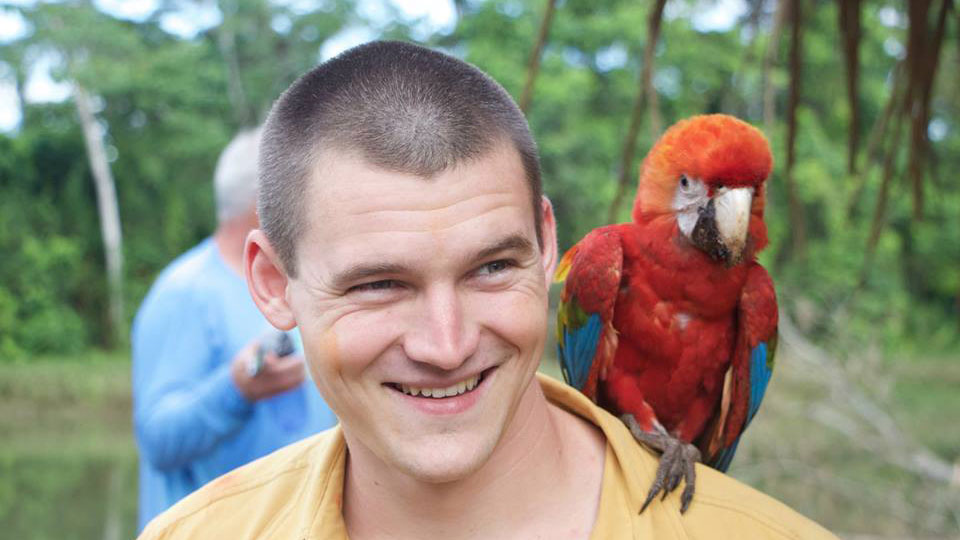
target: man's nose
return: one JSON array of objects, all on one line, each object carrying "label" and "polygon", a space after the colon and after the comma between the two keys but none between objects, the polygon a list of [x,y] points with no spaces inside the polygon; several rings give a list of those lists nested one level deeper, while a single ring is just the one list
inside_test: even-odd
[{"label": "man's nose", "polygon": [[454,285],[444,285],[426,289],[420,300],[415,318],[410,321],[410,329],[404,343],[405,352],[409,358],[415,361],[433,365],[444,370],[453,370],[463,364],[478,349],[479,333],[476,325],[472,323],[464,307],[464,300]]}]

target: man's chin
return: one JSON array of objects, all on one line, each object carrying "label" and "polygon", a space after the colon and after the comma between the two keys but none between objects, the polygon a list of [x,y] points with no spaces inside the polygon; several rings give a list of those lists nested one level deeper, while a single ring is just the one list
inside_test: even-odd
[{"label": "man's chin", "polygon": [[420,482],[434,484],[440,484],[460,481],[473,475],[488,461],[496,445],[497,438],[492,436],[481,438],[475,437],[452,437],[459,440],[451,440],[450,433],[436,441],[414,445],[403,452],[406,456],[396,456],[397,468],[403,471],[410,477]]},{"label": "man's chin", "polygon": [[485,460],[477,460],[467,461],[460,459],[455,462],[443,463],[431,462],[433,463],[416,463],[407,468],[407,475],[419,482],[427,484],[444,484],[458,482],[468,478],[481,468]]}]

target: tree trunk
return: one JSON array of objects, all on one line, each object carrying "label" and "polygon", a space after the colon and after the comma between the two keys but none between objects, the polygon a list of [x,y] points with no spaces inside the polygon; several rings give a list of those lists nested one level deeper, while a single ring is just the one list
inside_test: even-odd
[{"label": "tree trunk", "polygon": [[933,32],[928,29],[928,17],[932,2],[928,0],[910,0],[908,7],[909,17],[907,59],[909,78],[908,104],[911,121],[911,137],[908,173],[912,186],[914,219],[922,219],[924,211],[923,184],[926,158],[929,148],[927,133],[930,117],[930,101],[940,52],[945,30],[946,16],[952,4],[952,0],[942,0]]},{"label": "tree trunk", "polygon": [[797,191],[794,175],[795,154],[797,125],[797,110],[800,98],[800,91],[802,68],[801,52],[802,48],[802,23],[801,0],[790,0],[792,28],[790,58],[790,92],[788,101],[787,120],[788,126],[787,137],[787,158],[785,170],[785,181],[788,200],[788,212],[790,227],[790,257],[795,258],[803,258],[806,248],[806,230],[805,217],[802,202]]},{"label": "tree trunk", "polygon": [[860,15],[861,17],[860,0],[838,0],[839,23],[842,37],[846,70],[847,94],[850,113],[848,132],[848,174],[852,175],[856,174],[856,157],[859,144],[859,129],[860,119],[858,97],[859,58],[859,43],[861,35]]},{"label": "tree trunk", "polygon": [[28,54],[22,43],[3,44],[5,48],[0,56],[0,62],[5,62],[10,68],[13,78],[14,91],[17,99],[21,120],[21,126],[25,126],[26,122],[26,84],[29,74],[29,70],[32,64],[27,58]]},{"label": "tree trunk", "polygon": [[229,8],[221,3],[220,8],[224,16],[224,21],[217,29],[217,45],[226,65],[228,80],[228,96],[234,112],[235,119],[240,126],[251,126],[255,120],[244,89],[236,46],[236,36],[231,24],[230,18],[236,14],[237,6],[231,2]]},{"label": "tree trunk", "polygon": [[779,41],[788,6],[791,0],[780,0],[777,4],[772,27],[762,67],[763,103],[763,120],[766,133],[770,136],[774,130],[775,108],[775,92],[771,72],[779,51]]},{"label": "tree trunk", "polygon": [[878,244],[880,235],[886,220],[886,214],[893,175],[896,168],[896,158],[900,144],[902,129],[902,122],[907,109],[905,101],[900,113],[897,117],[890,142],[886,150],[881,183],[875,206],[874,215],[865,251],[859,279],[857,289],[861,288],[865,284],[871,268],[874,253]]},{"label": "tree trunk", "polygon": [[528,64],[527,76],[520,99],[519,106],[524,113],[528,112],[532,99],[533,89],[538,73],[543,49],[547,40],[555,11],[556,0],[547,0],[546,9],[540,27],[537,40],[531,52]]},{"label": "tree trunk", "polygon": [[848,219],[852,218],[861,198],[869,171],[874,160],[879,158],[878,154],[888,133],[888,127],[895,112],[900,113],[903,102],[904,70],[903,61],[899,61],[891,71],[892,87],[883,112],[873,125],[864,155],[864,163],[860,166],[859,171],[855,176],[854,188],[848,201],[846,214]]},{"label": "tree trunk", "polygon": [[660,31],[663,11],[666,0],[659,0],[648,18],[648,40],[644,52],[644,62],[642,70],[642,77],[643,91],[648,103],[649,124],[652,142],[660,136],[662,122],[660,115],[658,95],[653,85],[653,74],[655,62],[655,53]]},{"label": "tree trunk", "polygon": [[[743,25],[743,32],[749,29],[750,41],[743,47],[743,51],[731,77],[730,90],[742,86],[743,72],[751,64],[756,61],[758,44],[761,36],[760,22],[767,0],[749,0],[749,13]],[[725,92],[721,101],[722,110],[733,111],[739,102],[735,102],[736,97],[729,95],[734,92]],[[755,118],[762,114],[762,110],[758,111],[758,107],[763,106],[755,103],[748,103],[745,112],[746,118]]]},{"label": "tree trunk", "polygon": [[92,111],[91,100],[81,85],[74,83],[75,103],[81,123],[88,157],[96,189],[98,209],[105,255],[109,295],[110,338],[114,344],[120,342],[124,324],[122,271],[123,263],[121,226],[115,185],[107,159],[102,136]]},{"label": "tree trunk", "polygon": [[644,64],[642,69],[641,78],[631,115],[631,119],[621,153],[622,158],[619,165],[617,190],[609,208],[607,222],[611,224],[615,221],[632,176],[632,166],[646,94],[648,89],[652,92],[652,77],[654,52],[659,35],[660,24],[666,0],[658,0],[652,8],[648,18],[648,26],[647,41],[644,54]]}]

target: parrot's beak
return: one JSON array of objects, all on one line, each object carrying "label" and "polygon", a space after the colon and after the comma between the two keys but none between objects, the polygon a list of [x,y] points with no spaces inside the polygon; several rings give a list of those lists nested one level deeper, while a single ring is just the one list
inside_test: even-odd
[{"label": "parrot's beak", "polygon": [[733,189],[723,189],[709,201],[707,205],[699,209],[699,217],[693,231],[692,240],[700,248],[716,260],[722,260],[729,266],[734,266],[741,261],[746,244],[753,194],[752,188],[735,188]]}]

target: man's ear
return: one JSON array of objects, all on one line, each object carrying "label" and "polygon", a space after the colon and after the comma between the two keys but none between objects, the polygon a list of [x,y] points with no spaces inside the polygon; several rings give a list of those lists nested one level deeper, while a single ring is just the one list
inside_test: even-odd
[{"label": "man's ear", "polygon": [[552,204],[546,196],[542,196],[541,205],[542,219],[541,228],[543,246],[542,251],[542,260],[545,276],[547,288],[551,286],[558,258],[557,233],[555,216],[554,216]]},{"label": "man's ear", "polygon": [[296,321],[287,299],[286,294],[289,279],[278,256],[262,230],[255,229],[247,235],[244,250],[244,272],[250,293],[258,308],[272,325],[281,330],[289,330],[296,326]]}]

